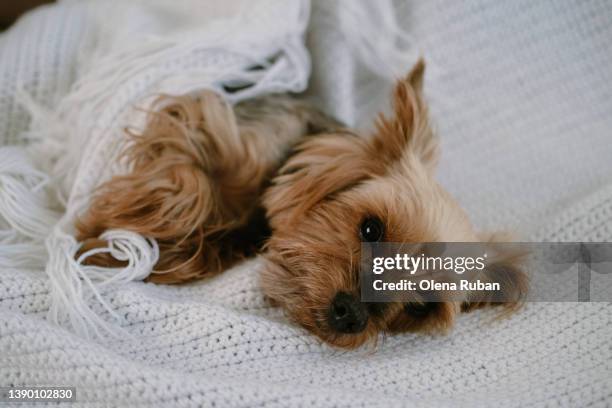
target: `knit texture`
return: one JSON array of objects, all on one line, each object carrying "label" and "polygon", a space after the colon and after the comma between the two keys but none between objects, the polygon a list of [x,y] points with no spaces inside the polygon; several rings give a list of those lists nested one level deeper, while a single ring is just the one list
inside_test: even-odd
[{"label": "knit texture", "polygon": [[[281,311],[266,304],[257,283],[259,260],[252,260],[214,278],[182,287],[157,286],[136,281],[105,289],[102,295],[126,332],[122,338],[107,336],[93,340],[75,334],[69,326],[58,326],[47,318],[54,299],[50,280],[17,243],[27,242],[29,228],[17,233],[0,219],[0,244],[9,241],[23,263],[0,266],[0,385],[75,385],[80,406],[488,406],[609,406],[612,402],[609,380],[612,376],[612,303],[531,303],[510,319],[495,320],[493,310],[462,315],[450,336],[434,337],[411,334],[381,338],[376,346],[349,352],[333,350],[284,318]],[[561,5],[555,2],[427,2],[396,3],[395,11],[406,32],[407,62],[421,51],[430,63],[425,88],[442,141],[443,155],[439,177],[468,210],[474,222],[484,227],[507,226],[533,240],[612,241],[612,133],[611,6],[603,0]],[[313,65],[309,95],[342,120],[366,128],[376,107],[386,105],[390,83],[384,72],[395,72],[398,60],[376,70],[363,61],[362,54],[338,21],[340,2],[314,1],[307,38]],[[45,57],[36,49],[40,29],[81,33],[68,39],[57,33],[57,50],[66,50],[61,59],[75,68],[66,78],[32,82],[26,90],[33,100],[51,108],[55,99],[63,102],[57,111],[69,112],[65,96],[79,88],[69,83],[91,72],[87,63],[97,56],[76,51],[94,43],[102,31],[83,21],[85,5],[58,5],[27,17],[0,39],[0,52],[20,67],[15,75],[2,57],[2,78],[42,78],[52,64],[33,70],[31,60]],[[0,88],[0,139],[24,144],[24,135],[39,140],[63,127],[43,130],[49,114],[42,109],[33,123],[15,100],[14,89],[3,79]],[[88,174],[67,162],[38,164],[46,170],[68,175],[57,188],[67,200],[79,198],[115,170],[96,165],[105,172]],[[108,136],[99,125],[122,122],[113,115],[151,91],[164,88],[138,83],[129,76],[108,94],[108,101],[119,98],[96,122],[94,137]],[[109,21],[110,26],[136,29],[160,27],[136,4],[121,22]],[[30,173],[24,182],[35,199],[42,199],[35,187],[45,180],[45,173]],[[88,302],[94,314],[109,322],[117,322],[98,301]],[[84,163],[111,154],[119,145],[90,154]],[[196,90],[190,82],[169,82],[167,89]],[[101,112],[86,105],[82,124]],[[15,154],[12,170],[32,161]],[[285,90],[300,90],[299,84],[288,81]],[[390,14],[370,15],[385,22]],[[193,67],[180,59],[175,66]],[[195,56],[191,64],[204,64]],[[57,146],[46,144],[55,155]]]},{"label": "knit texture", "polygon": [[[7,271],[2,276],[0,335],[0,383],[5,384],[60,384],[76,386],[78,401],[88,406],[125,405],[164,406],[398,406],[498,406],[502,407],[549,406],[607,406],[612,396],[608,382],[612,372],[610,338],[612,334],[612,305],[608,303],[530,303],[518,314],[506,320],[495,320],[492,312],[477,312],[460,317],[455,330],[447,337],[437,337],[409,334],[381,339],[378,345],[351,352],[332,350],[284,319],[279,311],[267,305],[257,285],[258,260],[254,260],[207,281],[183,287],[156,286],[151,284],[131,283],[106,294],[114,310],[126,319],[126,331],[134,337],[96,342],[85,340],[43,320],[50,304],[48,282],[37,272]],[[559,218],[592,217],[583,210],[594,209],[612,219],[612,194],[605,199],[577,205]],[[566,240],[600,238],[597,228],[580,237],[570,228],[563,233]],[[98,307],[95,311],[104,315],[104,310]]]}]

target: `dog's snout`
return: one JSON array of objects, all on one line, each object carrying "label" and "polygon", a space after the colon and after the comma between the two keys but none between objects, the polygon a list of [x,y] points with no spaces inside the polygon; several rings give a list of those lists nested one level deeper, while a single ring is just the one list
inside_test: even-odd
[{"label": "dog's snout", "polygon": [[329,324],[331,328],[338,332],[347,334],[352,333],[358,333],[363,331],[367,325],[368,315],[366,307],[354,296],[344,292],[339,292],[332,301],[329,309],[328,318]]}]

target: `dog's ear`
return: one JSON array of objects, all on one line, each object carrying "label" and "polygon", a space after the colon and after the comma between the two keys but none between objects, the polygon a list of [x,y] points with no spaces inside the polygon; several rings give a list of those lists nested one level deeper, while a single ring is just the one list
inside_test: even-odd
[{"label": "dog's ear", "polygon": [[420,59],[405,78],[397,82],[393,95],[393,109],[391,118],[381,114],[376,123],[376,130],[372,142],[373,153],[385,160],[392,162],[408,155],[421,161],[429,170],[433,170],[437,164],[439,154],[438,141],[430,126],[427,107],[423,95],[423,86],[425,67],[424,61]]},{"label": "dog's ear", "polygon": [[272,227],[285,223],[302,215],[316,204],[324,199],[349,188],[371,177],[379,171],[379,161],[372,161],[370,156],[366,154],[367,142],[347,130],[334,133],[317,135],[308,139],[296,148],[295,152],[280,170],[263,196],[263,201]]},{"label": "dog's ear", "polygon": [[473,292],[468,295],[468,301],[464,302],[462,306],[462,311],[467,312],[475,309],[493,306],[502,306],[505,314],[517,310],[524,302],[529,288],[529,279],[527,274],[524,269],[527,255],[524,250],[517,248],[503,247],[491,261],[487,262],[484,271],[478,275],[478,279],[484,283],[499,283],[500,287],[500,291]]}]

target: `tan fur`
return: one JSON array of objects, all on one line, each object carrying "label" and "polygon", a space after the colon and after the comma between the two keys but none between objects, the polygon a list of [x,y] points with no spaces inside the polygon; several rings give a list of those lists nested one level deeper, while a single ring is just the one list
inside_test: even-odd
[{"label": "tan fur", "polygon": [[[141,134],[130,133],[133,142],[125,153],[132,169],[129,174],[114,177],[98,189],[87,212],[77,221],[78,239],[86,242],[84,249],[103,244],[96,239],[105,229],[124,228],[157,239],[161,250],[160,259],[150,280],[157,282],[178,283],[220,272],[250,252],[252,248],[236,245],[237,235],[247,225],[259,204],[262,190],[288,151],[306,132],[313,115],[300,101],[284,97],[274,96],[241,105],[235,112],[212,92],[203,92],[198,98],[165,96],[159,99],[160,111],[151,114],[145,131]],[[90,262],[114,265],[116,261],[106,258],[93,258]],[[317,116],[320,123],[324,116]]]},{"label": "tan fur", "polygon": [[[290,318],[328,343],[350,349],[377,338],[378,332],[445,332],[451,327],[458,313],[497,303],[493,299],[489,302],[441,302],[424,318],[409,316],[402,304],[392,303],[378,309],[373,305],[365,330],[359,333],[340,334],[328,327],[327,318],[330,303],[337,292],[359,295],[360,224],[366,216],[376,216],[385,222],[385,240],[390,242],[479,241],[479,236],[458,204],[433,178],[438,156],[438,142],[431,129],[422,92],[424,65],[421,60],[395,88],[392,117],[380,116],[371,138],[363,138],[289,96],[275,96],[240,104],[233,110],[210,92],[203,93],[196,99],[185,97],[162,97],[159,102],[163,107],[151,116],[144,133],[132,136],[134,142],[125,154],[133,168],[129,174],[115,177],[100,187],[88,211],[77,222],[79,237],[88,249],[102,244],[97,238],[105,229],[124,228],[158,239],[162,255],[150,279],[156,282],[179,283],[220,272],[253,251],[251,226],[258,207],[263,206],[272,231],[264,251],[265,265],[261,278],[263,290],[272,302],[284,308]],[[504,263],[490,269],[490,274],[504,274],[508,291],[515,291],[517,304],[526,290],[524,276],[516,259],[506,258]],[[113,260],[96,258],[94,263],[113,264]]]}]

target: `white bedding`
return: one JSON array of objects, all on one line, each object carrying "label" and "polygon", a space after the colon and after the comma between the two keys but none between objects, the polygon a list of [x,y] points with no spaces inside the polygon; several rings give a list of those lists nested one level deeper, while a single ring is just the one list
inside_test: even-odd
[{"label": "white bedding", "polygon": [[[132,337],[91,339],[76,334],[70,325],[59,326],[46,318],[51,304],[49,269],[0,266],[0,385],[75,385],[81,406],[475,406],[609,406],[612,402],[612,303],[531,303],[510,319],[495,322],[488,311],[462,316],[451,336],[435,338],[411,334],[381,339],[377,346],[350,352],[332,350],[283,318],[280,310],[267,306],[257,285],[258,261],[254,259],[215,278],[179,288],[131,282],[102,292]],[[443,144],[441,181],[461,200],[477,225],[510,227],[535,240],[612,241],[612,30],[612,4],[602,1],[562,4],[550,1],[532,2],[393,2],[399,23],[406,32],[406,61],[390,59],[391,70],[422,52],[430,65],[425,88]],[[32,128],[27,111],[13,103],[18,84],[40,105],[66,108],[65,96],[74,91],[73,82],[87,73],[92,56],[92,30],[82,3],[62,3],[29,15],[0,38],[0,140],[8,144],[23,143],[26,129],[34,137],[62,130]],[[347,29],[338,22],[348,3],[316,0],[309,25],[308,50],[312,58],[311,81],[307,92],[332,114],[366,128],[374,110],[385,104],[389,83],[386,66],[377,66],[378,78],[357,54],[353,40],[346,42]],[[365,32],[391,16],[381,1],[378,16],[367,2],[353,2],[352,9],[371,17]],[[123,15],[132,30],[148,30],[152,23],[135,0],[132,12]],[[98,302],[90,301],[93,311],[108,321],[113,320]],[[111,20],[106,28],[120,40],[120,22]],[[189,89],[193,82],[167,82],[171,89]],[[284,81],[285,90],[298,90],[307,83]],[[69,198],[75,174],[61,182]],[[35,164],[60,172],[67,168],[43,162]],[[0,243],[17,241],[4,230]],[[39,111],[38,123],[47,123],[44,111]],[[73,66],[70,72],[57,72],[61,66]],[[377,61],[387,54],[381,49]]]}]

